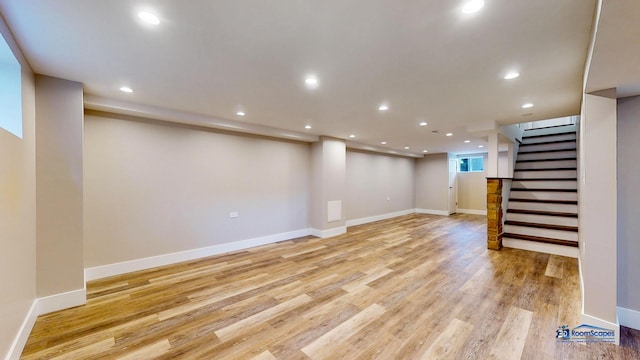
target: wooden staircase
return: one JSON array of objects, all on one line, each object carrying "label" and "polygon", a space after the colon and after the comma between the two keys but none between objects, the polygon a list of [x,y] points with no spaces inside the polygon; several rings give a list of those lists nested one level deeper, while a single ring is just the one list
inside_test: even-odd
[{"label": "wooden staircase", "polygon": [[522,143],[519,148],[504,226],[503,241],[504,246],[573,257],[578,256],[578,212],[576,130],[575,124],[525,130]]}]

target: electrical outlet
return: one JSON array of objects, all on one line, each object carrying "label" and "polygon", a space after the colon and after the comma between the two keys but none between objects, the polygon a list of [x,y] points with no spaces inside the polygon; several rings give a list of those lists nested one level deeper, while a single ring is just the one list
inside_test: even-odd
[{"label": "electrical outlet", "polygon": [[238,212],[230,212],[229,217],[232,218],[237,218],[239,216]]}]

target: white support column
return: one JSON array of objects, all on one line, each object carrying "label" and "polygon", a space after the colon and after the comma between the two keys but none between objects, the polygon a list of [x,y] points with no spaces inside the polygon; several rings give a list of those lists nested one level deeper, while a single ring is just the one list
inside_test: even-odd
[{"label": "white support column", "polygon": [[489,134],[488,139],[488,156],[487,173],[487,177],[494,177],[494,178],[499,176],[498,167],[499,147],[498,140],[498,136],[497,132],[495,133]]}]

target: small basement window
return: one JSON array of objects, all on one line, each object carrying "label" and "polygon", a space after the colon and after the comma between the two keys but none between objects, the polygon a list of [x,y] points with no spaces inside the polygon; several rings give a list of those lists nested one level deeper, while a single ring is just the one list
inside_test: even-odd
[{"label": "small basement window", "polygon": [[0,129],[0,133],[3,129],[20,138],[23,136],[22,121],[22,108],[21,69],[20,64],[2,35],[0,33]]},{"label": "small basement window", "polygon": [[480,172],[484,171],[484,159],[481,155],[477,157],[467,157],[459,158],[459,172]]}]

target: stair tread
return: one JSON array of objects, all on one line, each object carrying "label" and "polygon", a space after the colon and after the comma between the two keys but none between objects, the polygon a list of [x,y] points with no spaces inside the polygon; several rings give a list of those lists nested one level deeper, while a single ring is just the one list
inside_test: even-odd
[{"label": "stair tread", "polygon": [[554,171],[559,170],[557,171],[573,170],[577,170],[577,167],[561,167],[559,168],[553,168],[533,169],[515,169],[514,171],[518,172],[529,171]]},{"label": "stair tread", "polygon": [[576,151],[576,149],[575,148],[571,148],[569,149],[563,149],[545,150],[527,151],[519,151],[518,154],[529,154],[546,153],[553,152],[572,151]]},{"label": "stair tread", "polygon": [[574,139],[570,139],[572,140],[559,140],[543,142],[526,144],[524,143],[520,145],[520,148],[528,146],[545,145],[550,144],[569,143],[576,143],[576,140]]},{"label": "stair tread", "polygon": [[574,226],[558,225],[538,223],[535,223],[523,221],[507,220],[504,225],[510,225],[527,227],[543,229],[557,230],[574,232],[578,232],[578,227]]},{"label": "stair tread", "polygon": [[532,199],[514,198],[510,198],[509,201],[520,202],[530,202],[539,203],[560,204],[564,204],[577,205],[577,200],[550,200]]},{"label": "stair tread", "polygon": [[548,134],[534,135],[526,135],[526,132],[523,136],[523,141],[524,139],[535,138],[547,137],[554,136],[558,136],[570,134],[576,134],[576,131],[566,131],[562,132]]},{"label": "stair tread", "polygon": [[522,191],[543,192],[577,192],[577,189],[563,189],[553,188],[549,189],[541,188],[513,188],[512,186],[511,191]]},{"label": "stair tread", "polygon": [[533,131],[543,129],[556,128],[572,126],[574,126],[577,124],[565,124],[561,125],[555,125],[551,126],[534,128],[526,129],[523,131]]},{"label": "stair tread", "polygon": [[578,242],[574,241],[565,240],[550,238],[536,236],[519,234],[507,233],[503,233],[503,238],[509,238],[539,242],[552,244],[568,246],[573,247],[578,247]]},{"label": "stair tread", "polygon": [[514,183],[516,181],[577,181],[577,178],[528,178],[524,179],[513,179]]},{"label": "stair tread", "polygon": [[523,163],[536,162],[555,161],[568,161],[577,160],[577,157],[569,157],[565,158],[561,158],[543,159],[521,160],[517,160],[516,163]]},{"label": "stair tread", "polygon": [[550,216],[563,217],[567,217],[578,218],[578,213],[560,212],[547,211],[537,210],[533,210],[513,209],[507,209],[507,213],[526,214],[535,215]]}]

